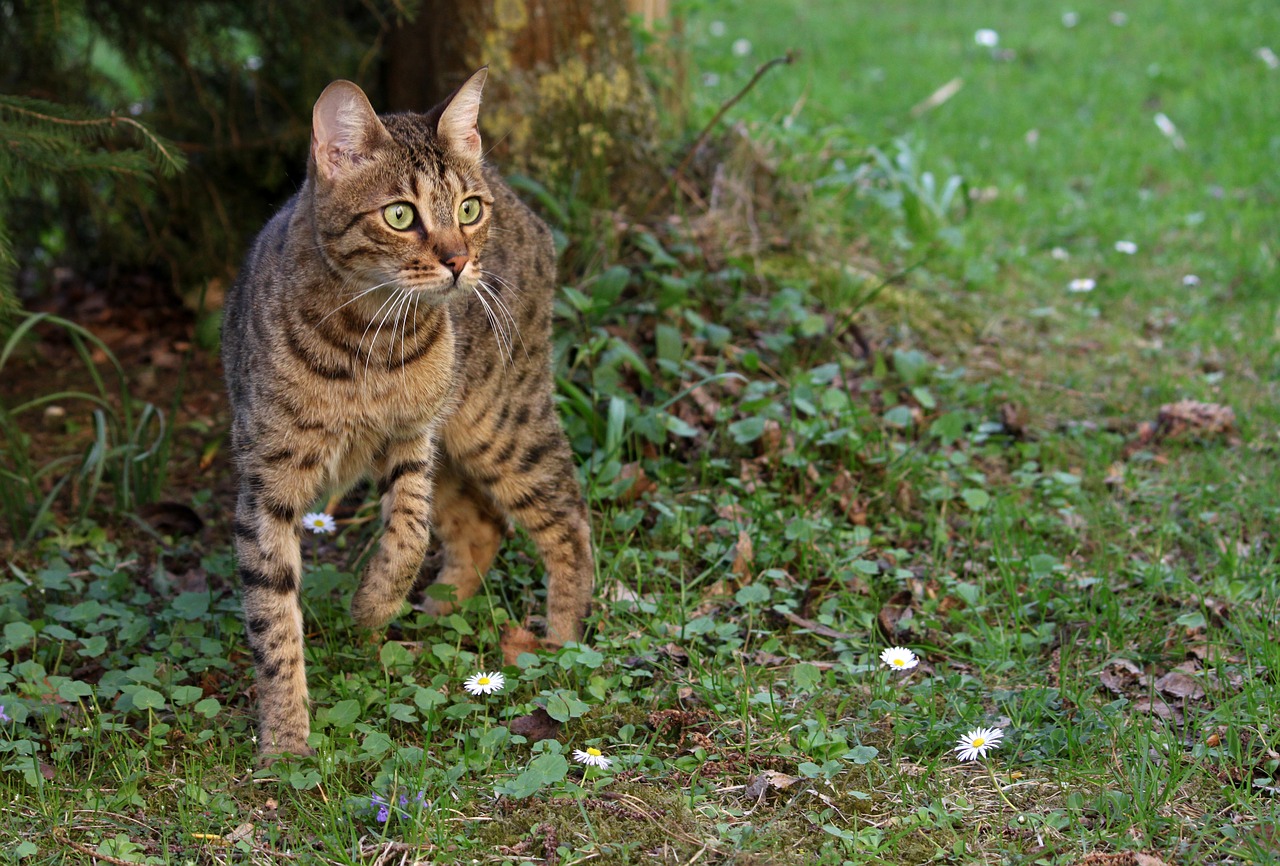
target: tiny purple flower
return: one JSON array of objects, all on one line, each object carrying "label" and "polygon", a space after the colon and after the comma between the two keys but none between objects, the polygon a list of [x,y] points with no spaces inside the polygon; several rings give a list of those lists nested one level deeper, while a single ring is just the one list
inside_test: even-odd
[{"label": "tiny purple flower", "polygon": [[8,722],[12,721],[11,717],[10,717],[5,713],[5,709],[3,705],[0,705],[0,722]]},{"label": "tiny purple flower", "polygon": [[398,799],[399,799],[399,804],[402,808],[408,805],[408,796],[405,794],[401,794]]},{"label": "tiny purple flower", "polygon": [[380,808],[377,814],[377,821],[380,823],[386,823],[389,818],[389,810],[388,806],[384,805],[380,807]]}]

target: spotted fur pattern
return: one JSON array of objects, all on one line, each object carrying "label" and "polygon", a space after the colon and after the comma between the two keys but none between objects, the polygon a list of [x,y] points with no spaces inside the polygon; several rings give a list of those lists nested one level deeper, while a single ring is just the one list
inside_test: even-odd
[{"label": "spotted fur pattern", "polygon": [[[547,568],[547,637],[553,644],[578,639],[591,597],[594,572],[587,514],[571,452],[552,401],[551,316],[556,264],[549,230],[483,162],[476,122],[484,69],[432,113],[376,116],[360,89],[347,81],[331,84],[316,103],[307,181],[258,236],[225,306],[223,360],[233,414],[232,443],[241,482],[233,527],[247,636],[256,668],[262,752],[307,754],[309,715],[301,608],[300,516],[325,492],[344,489],[371,475],[380,494],[384,533],[351,601],[352,615],[363,626],[378,627],[397,615],[420,572],[432,529],[440,543],[438,581],[451,585],[458,600],[472,596],[492,562],[510,519],[530,534]],[[425,601],[427,611],[447,613],[450,603]]]}]

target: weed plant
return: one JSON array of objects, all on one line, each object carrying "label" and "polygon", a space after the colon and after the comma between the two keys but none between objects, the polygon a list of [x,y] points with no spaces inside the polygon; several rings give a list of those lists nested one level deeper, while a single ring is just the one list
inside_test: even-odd
[{"label": "weed plant", "polygon": [[[164,487],[171,448],[171,431],[164,412],[149,402],[137,400],[131,393],[125,370],[104,342],[83,326],[56,316],[41,313],[22,315],[0,349],[0,374],[35,328],[45,323],[61,330],[71,344],[94,390],[62,390],[44,393],[13,406],[0,405],[0,506],[12,537],[27,545],[48,526],[60,495],[70,503],[69,513],[82,520],[102,505],[99,494],[107,492],[116,511],[129,512],[156,499]],[[59,414],[43,416],[66,428],[65,403],[89,406],[89,430],[70,439],[84,442],[79,453],[65,453],[42,462],[32,454],[31,436],[19,422],[53,406]],[[103,353],[112,385],[104,378],[91,352]]]}]

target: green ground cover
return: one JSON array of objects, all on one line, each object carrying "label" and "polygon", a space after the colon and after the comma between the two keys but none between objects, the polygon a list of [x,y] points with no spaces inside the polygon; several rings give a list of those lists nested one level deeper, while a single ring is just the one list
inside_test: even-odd
[{"label": "green ground cover", "polygon": [[[771,72],[737,109],[763,157],[725,159],[724,183],[782,175],[749,210],[719,202],[730,228],[690,208],[687,231],[634,232],[619,240],[621,263],[563,292],[563,407],[595,509],[600,600],[587,646],[504,662],[503,627],[541,609],[540,568],[523,538],[508,544],[486,594],[443,621],[409,615],[387,636],[354,630],[344,609],[371,523],[303,539],[318,757],[254,770],[248,659],[233,592],[229,534],[166,539],[157,557],[90,521],[63,526],[0,575],[0,700],[0,840],[22,862],[234,862],[884,863],[1280,863],[1280,653],[1276,551],[1276,211],[1280,188],[1280,68],[1280,7],[1265,2],[879,3],[743,2],[695,4],[686,27],[695,130],[765,59],[799,47],[797,64]],[[957,740],[976,727],[1000,727],[1005,739],[977,762],[958,761]],[[505,672],[503,691],[472,697],[462,680],[480,670]],[[225,531],[231,504],[206,490],[191,505]],[[912,648],[921,664],[895,672],[877,659],[892,644]],[[585,770],[570,753],[593,747],[613,763]],[[1182,422],[1162,406],[1189,399],[1206,405]],[[796,225],[799,248],[770,243]],[[959,90],[930,106],[929,97],[957,78]],[[983,27],[999,34],[995,47],[974,41]],[[558,736],[534,743],[539,722]]]}]

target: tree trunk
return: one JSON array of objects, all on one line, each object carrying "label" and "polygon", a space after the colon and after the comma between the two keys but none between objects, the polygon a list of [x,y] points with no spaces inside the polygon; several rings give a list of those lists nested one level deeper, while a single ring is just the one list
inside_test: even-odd
[{"label": "tree trunk", "polygon": [[576,198],[596,207],[622,206],[643,199],[657,178],[657,127],[653,96],[637,65],[627,21],[627,0],[423,0],[415,19],[392,30],[385,53],[384,84],[389,109],[424,111],[440,101],[479,66],[490,66],[481,115],[482,134],[492,158],[507,171],[526,171],[552,190],[572,189]]}]

